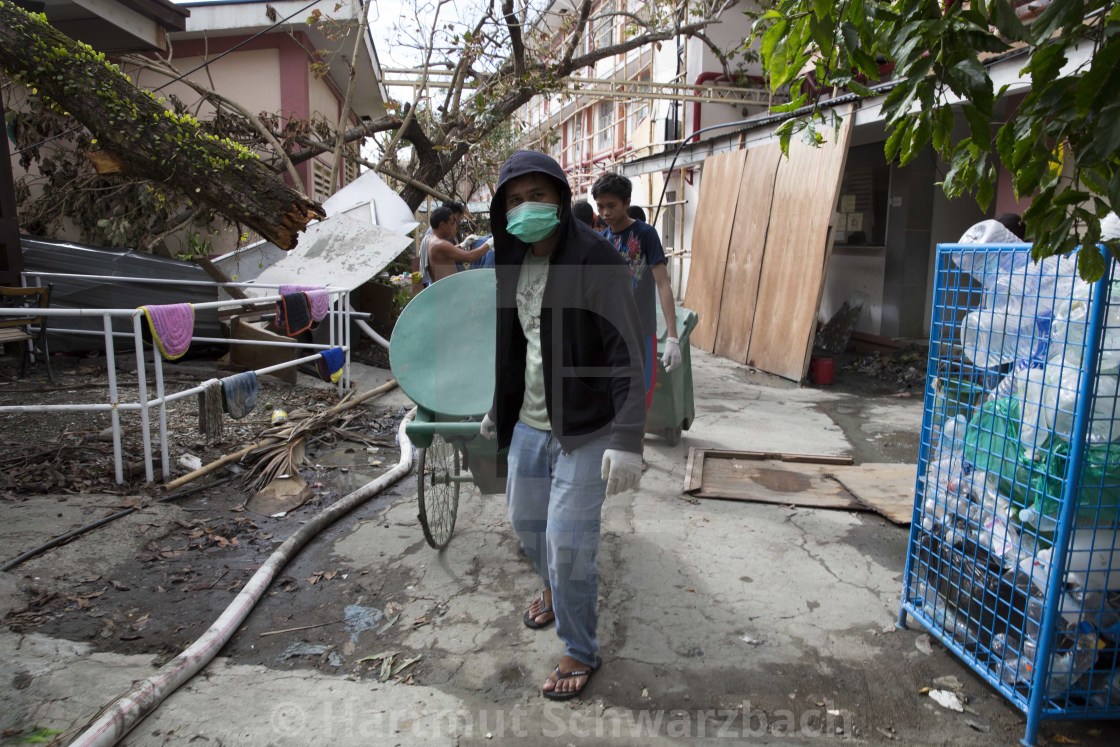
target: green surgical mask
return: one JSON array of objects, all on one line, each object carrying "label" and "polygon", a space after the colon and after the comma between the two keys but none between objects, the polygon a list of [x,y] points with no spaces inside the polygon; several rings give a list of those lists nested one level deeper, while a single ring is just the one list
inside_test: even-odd
[{"label": "green surgical mask", "polygon": [[541,240],[552,234],[559,224],[559,207],[553,204],[529,202],[525,202],[515,207],[507,213],[507,229],[509,233],[527,243],[533,243]]}]

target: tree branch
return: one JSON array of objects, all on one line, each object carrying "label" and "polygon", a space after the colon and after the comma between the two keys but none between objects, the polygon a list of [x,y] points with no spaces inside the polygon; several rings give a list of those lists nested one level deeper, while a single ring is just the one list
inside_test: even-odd
[{"label": "tree branch", "polygon": [[570,41],[559,64],[560,67],[565,67],[571,64],[574,55],[585,32],[591,9],[592,0],[583,0],[580,7],[579,16],[577,21]]},{"label": "tree branch", "polygon": [[[349,143],[380,132],[384,132],[401,128],[402,124],[401,120],[394,116],[389,115],[363,123],[344,132],[344,143]],[[288,157],[293,164],[301,163],[312,158],[321,153],[331,151],[333,146],[329,144],[303,137],[299,137],[295,140],[306,149],[305,150],[293,152]]]},{"label": "tree branch", "polygon": [[525,74],[525,51],[520,22],[515,13],[514,9],[513,0],[502,0],[502,12],[510,38],[511,52],[514,73],[519,79]]},{"label": "tree branch", "polygon": [[329,189],[335,190],[339,184],[339,173],[342,160],[342,151],[344,144],[344,129],[348,119],[356,85],[358,60],[365,38],[368,27],[368,5],[364,5],[359,1],[358,6],[361,16],[358,33],[356,37],[349,66],[349,78],[337,126],[329,183]]},{"label": "tree branch", "polygon": [[286,184],[250,150],[234,142],[208,134],[195,118],[166,110],[151,93],[139,91],[104,55],[67,37],[37,15],[29,14],[8,1],[0,4],[0,67],[28,84],[91,131],[101,148],[109,150],[128,166],[132,176],[158,182],[212,208],[235,222],[243,223],[285,250],[296,245],[299,233],[312,218],[326,217],[320,206]]}]

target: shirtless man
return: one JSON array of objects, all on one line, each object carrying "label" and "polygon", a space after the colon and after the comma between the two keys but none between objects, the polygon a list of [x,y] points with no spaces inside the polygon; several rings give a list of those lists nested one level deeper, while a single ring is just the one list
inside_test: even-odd
[{"label": "shirtless man", "polygon": [[454,240],[458,225],[457,215],[448,208],[440,206],[431,213],[432,234],[428,242],[428,256],[429,270],[433,283],[459,271],[456,262],[466,265],[483,257],[492,248],[488,242],[476,249],[466,250],[455,244]]}]

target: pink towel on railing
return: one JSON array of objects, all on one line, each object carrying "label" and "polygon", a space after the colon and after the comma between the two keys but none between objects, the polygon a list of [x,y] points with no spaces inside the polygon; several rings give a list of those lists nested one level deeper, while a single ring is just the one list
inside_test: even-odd
[{"label": "pink towel on railing", "polygon": [[138,307],[145,313],[153,339],[165,358],[171,361],[180,357],[188,350],[192,338],[194,323],[194,310],[190,303],[180,303],[178,304],[154,305]]},{"label": "pink towel on railing", "polygon": [[312,318],[316,323],[325,318],[329,312],[330,306],[329,294],[323,286],[313,285],[290,285],[284,284],[279,286],[279,295],[285,295],[297,292],[306,292],[310,301],[310,309]]}]

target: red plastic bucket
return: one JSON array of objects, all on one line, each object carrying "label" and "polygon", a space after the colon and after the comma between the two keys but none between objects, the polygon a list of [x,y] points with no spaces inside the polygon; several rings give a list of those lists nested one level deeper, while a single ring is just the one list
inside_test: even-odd
[{"label": "red plastic bucket", "polygon": [[827,357],[812,357],[810,363],[810,378],[812,382],[817,385],[831,385],[834,380],[834,359]]}]

